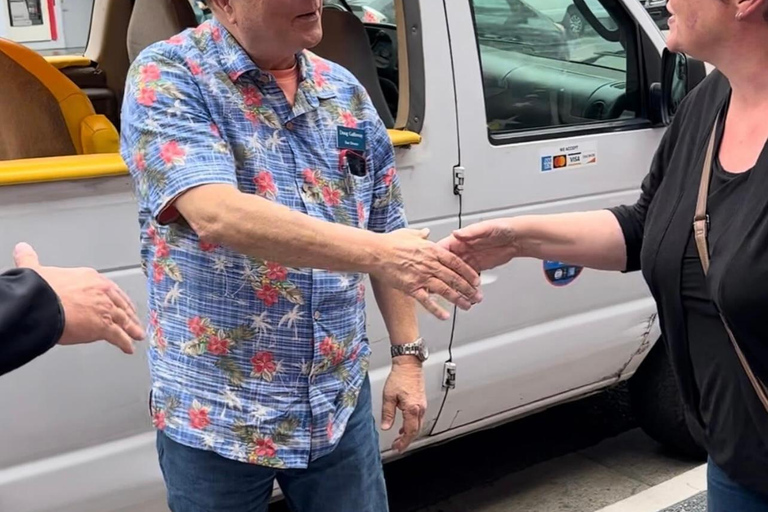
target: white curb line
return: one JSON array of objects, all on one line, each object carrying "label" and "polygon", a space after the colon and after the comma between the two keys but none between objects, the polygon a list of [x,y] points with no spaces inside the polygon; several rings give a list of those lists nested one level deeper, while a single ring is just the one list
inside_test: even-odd
[{"label": "white curb line", "polygon": [[655,512],[670,507],[706,490],[706,479],[707,465],[705,464],[685,473],[619,502],[601,509],[595,512]]}]

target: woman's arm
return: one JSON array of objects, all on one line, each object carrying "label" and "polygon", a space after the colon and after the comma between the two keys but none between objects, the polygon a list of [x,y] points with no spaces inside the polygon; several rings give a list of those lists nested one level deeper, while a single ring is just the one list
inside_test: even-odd
[{"label": "woman's arm", "polygon": [[480,222],[457,231],[440,243],[479,271],[486,270],[506,263],[516,257],[530,257],[564,262],[596,269],[630,271],[639,270],[641,252],[648,209],[661,182],[671,155],[673,131],[670,127],[666,133],[654,158],[650,171],[643,180],[641,195],[635,204],[616,207],[609,210],[504,218]]},{"label": "woman's arm", "polygon": [[622,270],[626,268],[627,256],[624,234],[617,218],[610,210],[573,213],[517,217],[491,220],[478,223],[456,232],[440,243],[477,269],[486,270],[501,265],[516,257],[529,257],[567,262],[573,264],[603,270]]}]

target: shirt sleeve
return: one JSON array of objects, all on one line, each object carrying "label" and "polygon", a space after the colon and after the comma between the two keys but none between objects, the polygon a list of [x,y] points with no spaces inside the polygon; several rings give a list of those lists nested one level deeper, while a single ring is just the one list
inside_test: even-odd
[{"label": "shirt sleeve", "polygon": [[177,217],[171,203],[190,188],[206,184],[224,184],[237,185],[235,160],[230,147],[222,137],[203,98],[199,81],[190,68],[200,75],[200,65],[191,59],[173,53],[181,51],[160,47],[144,51],[130,68],[123,102],[121,126],[121,152],[135,183],[139,202],[161,223],[171,222]]},{"label": "shirt sleeve", "polygon": [[64,329],[64,313],[56,293],[40,275],[30,269],[15,269],[0,275],[0,376],[26,364],[51,349],[61,337]]},{"label": "shirt sleeve", "polygon": [[648,210],[661,183],[672,152],[672,129],[667,129],[652,162],[651,169],[644,179],[641,186],[641,193],[636,203],[632,205],[622,205],[610,209],[620,224],[625,241],[626,249],[626,264],[625,273],[641,270],[641,252],[643,243],[646,219]]},{"label": "shirt sleeve", "polygon": [[408,226],[402,195],[399,177],[396,170],[394,148],[384,125],[376,114],[371,143],[372,159],[374,178],[373,200],[368,225],[369,230],[378,233],[388,233]]}]

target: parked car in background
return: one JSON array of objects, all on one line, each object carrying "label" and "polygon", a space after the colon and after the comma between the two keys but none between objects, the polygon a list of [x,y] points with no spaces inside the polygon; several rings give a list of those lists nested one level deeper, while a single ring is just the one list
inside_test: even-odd
[{"label": "parked car in background", "polygon": [[[570,38],[579,38],[586,35],[593,35],[595,31],[588,22],[579,10],[574,2],[567,9],[562,21],[567,33]],[[669,14],[666,8],[667,0],[638,0],[646,9],[661,31],[668,29],[667,23]],[[616,26],[611,17],[600,2],[597,0],[585,0],[585,2],[601,24],[609,30],[614,30]],[[554,16],[553,19],[561,19],[557,17],[559,13],[545,11],[546,15]]]},{"label": "parked car in background", "polygon": [[523,0],[488,0],[474,5],[474,16],[479,45],[532,55],[567,61],[570,55],[565,28]]},{"label": "parked car in background", "polygon": [[[480,44],[523,53],[563,60],[569,60],[569,50],[564,26],[545,13],[523,0],[490,0],[473,6],[476,26],[484,29],[478,36]],[[395,14],[394,0],[347,0],[350,9],[365,23],[386,25],[394,24]],[[332,0],[331,4],[344,5],[340,0]],[[484,30],[490,26],[493,30]]]},{"label": "parked car in background", "polygon": [[356,14],[359,18],[366,23],[395,25],[395,13],[394,0],[348,0],[348,4],[352,12]]}]

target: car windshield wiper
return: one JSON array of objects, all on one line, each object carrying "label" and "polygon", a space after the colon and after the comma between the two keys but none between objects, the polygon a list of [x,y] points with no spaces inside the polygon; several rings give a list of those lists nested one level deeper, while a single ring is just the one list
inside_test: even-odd
[{"label": "car windshield wiper", "polygon": [[478,34],[478,40],[488,42],[498,42],[527,48],[533,51],[533,47],[528,43],[521,42],[517,40],[509,39],[494,35]]},{"label": "car windshield wiper", "polygon": [[617,50],[613,51],[601,51],[595,52],[594,56],[579,62],[590,64],[595,64],[596,62],[604,57],[619,57],[617,58],[625,57],[625,53],[624,50]]},{"label": "car windshield wiper", "polygon": [[572,61],[575,62],[591,65],[595,67],[606,69],[614,71],[625,71],[625,69],[609,66],[602,64],[598,64],[599,60],[605,57],[626,58],[626,54],[621,50],[613,52],[597,52],[594,56],[584,60],[578,61]]}]

